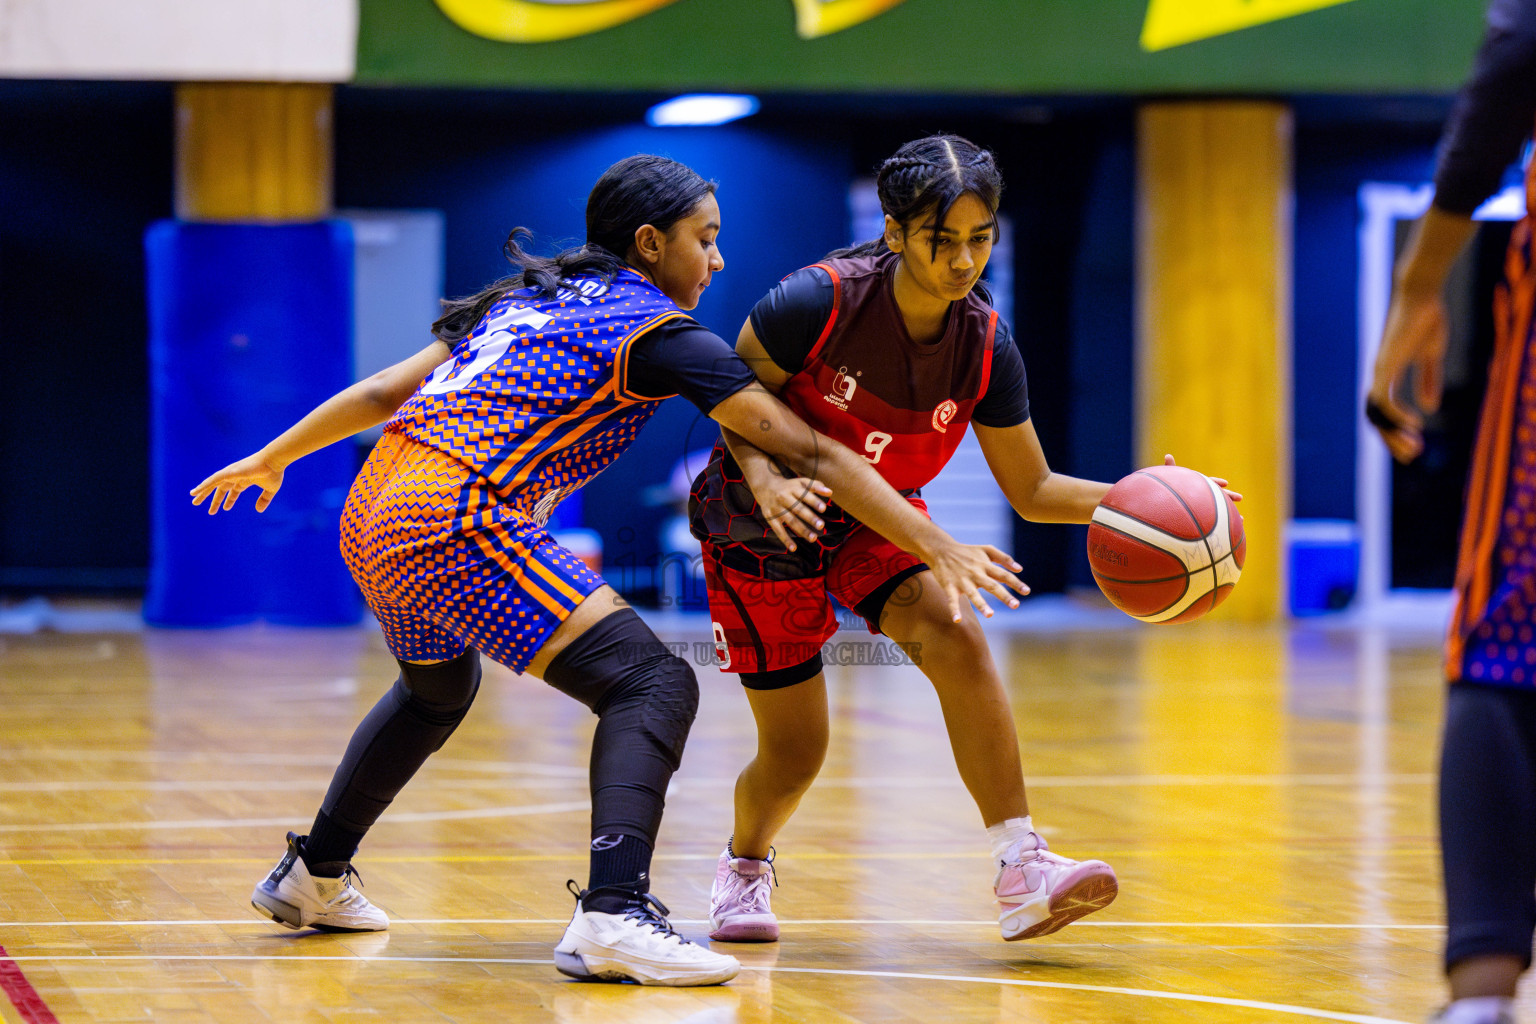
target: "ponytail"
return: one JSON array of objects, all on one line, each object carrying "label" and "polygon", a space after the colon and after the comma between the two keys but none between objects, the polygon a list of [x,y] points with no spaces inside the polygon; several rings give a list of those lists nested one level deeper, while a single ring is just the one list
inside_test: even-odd
[{"label": "ponytail", "polygon": [[502,247],[505,257],[521,272],[501,279],[473,295],[442,301],[443,313],[432,325],[433,335],[451,346],[471,333],[488,310],[513,290],[532,287],[538,297],[554,297],[567,282],[579,277],[595,277],[609,283],[623,269],[638,230],[648,224],[665,233],[678,221],[685,218],[717,187],[683,164],[663,157],[642,154],[621,160],[607,169],[590,192],[586,210],[587,243],[550,257],[536,256],[520,244],[533,236],[527,228],[515,227]]},{"label": "ponytail", "polygon": [[432,334],[451,346],[471,333],[490,308],[512,291],[532,287],[540,297],[555,296],[564,282],[580,276],[598,277],[607,283],[625,266],[624,260],[600,246],[589,244],[565,250],[553,257],[538,256],[524,249],[519,241],[532,239],[532,232],[524,227],[517,227],[511,232],[502,248],[506,259],[522,272],[501,279],[470,296],[442,300],[443,314],[432,324]]}]

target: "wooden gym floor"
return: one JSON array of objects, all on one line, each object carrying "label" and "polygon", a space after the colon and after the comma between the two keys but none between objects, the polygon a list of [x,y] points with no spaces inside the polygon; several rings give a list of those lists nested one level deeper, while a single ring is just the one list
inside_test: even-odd
[{"label": "wooden gym floor", "polygon": [[[376,629],[0,635],[0,992],[0,1020],[15,1022],[650,1022],[997,1021],[1101,1022],[1420,1021],[1442,998],[1433,772],[1438,746],[1437,629],[1324,626],[1246,627],[1211,625],[992,633],[1011,683],[1036,821],[1060,853],[1112,862],[1123,887],[1112,907],[1041,941],[1006,944],[996,935],[982,825],[954,770],[932,691],[912,667],[834,668],[834,746],[820,781],[778,843],[780,944],[731,946],[746,968],[725,988],[666,990],[567,982],[548,963],[573,904],[562,883],[585,875],[585,764],[594,719],[573,701],[492,665],[472,715],[377,825],[357,860],[367,895],[394,917],[390,932],[352,936],[286,932],[254,915],[247,893],[282,853],[284,831],[306,827],[351,730],[395,674]],[[703,707],[670,802],[653,878],[684,932],[701,938],[714,862],[729,832],[732,780],[755,746],[750,715],[735,678],[702,668]],[[673,621],[668,639],[703,640],[708,624]]]}]

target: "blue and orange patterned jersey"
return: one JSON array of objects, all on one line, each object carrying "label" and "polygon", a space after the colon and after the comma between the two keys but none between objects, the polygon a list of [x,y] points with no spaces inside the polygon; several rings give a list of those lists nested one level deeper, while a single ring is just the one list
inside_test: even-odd
[{"label": "blue and orange patterned jersey", "polygon": [[562,498],[580,487],[615,459],[630,445],[662,400],[626,390],[625,367],[633,341],[655,326],[687,315],[638,273],[626,267],[608,284],[595,277],[574,278],[554,297],[536,296],[533,289],[515,289],[493,306],[384,428],[451,455],[489,483],[498,497],[542,525]]}]

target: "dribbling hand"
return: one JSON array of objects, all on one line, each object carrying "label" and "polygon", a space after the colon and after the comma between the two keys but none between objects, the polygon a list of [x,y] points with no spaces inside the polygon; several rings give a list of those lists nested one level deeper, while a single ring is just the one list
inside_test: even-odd
[{"label": "dribbling hand", "polygon": [[207,509],[210,515],[233,508],[240,494],[248,488],[257,487],[261,492],[255,503],[257,513],[265,511],[282,485],[284,473],[283,469],[273,467],[256,454],[229,465],[211,475],[190,491],[194,506],[200,505],[210,494],[214,496]]},{"label": "dribbling hand", "polygon": [[[1228,480],[1224,478],[1211,477],[1210,479],[1225,491],[1228,496],[1235,502],[1241,502],[1243,497],[1242,494],[1231,489]],[[1172,454],[1165,454],[1165,460],[1164,465],[1168,466],[1172,466],[1176,465],[1175,459]]]}]

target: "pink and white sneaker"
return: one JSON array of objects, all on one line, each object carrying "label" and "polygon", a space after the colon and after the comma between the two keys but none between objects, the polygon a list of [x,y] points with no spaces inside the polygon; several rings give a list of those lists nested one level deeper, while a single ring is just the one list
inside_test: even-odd
[{"label": "pink and white sneaker", "polygon": [[778,923],[770,908],[770,889],[776,882],[772,866],[773,854],[763,860],[733,857],[729,845],[719,858],[710,901],[710,938],[717,941],[766,942],[778,941],[779,935]]},{"label": "pink and white sneaker", "polygon": [[1030,833],[1028,837],[1014,846],[1001,864],[993,887],[1000,907],[999,923],[1003,938],[1009,942],[1051,934],[1080,918],[1108,906],[1119,892],[1116,877],[1110,865],[1098,860],[1078,862],[1049,852],[1046,841],[1036,833]]}]

